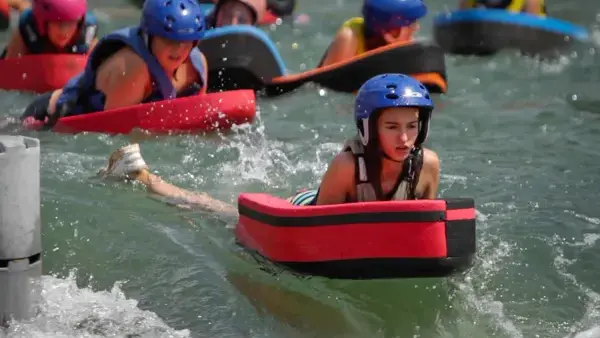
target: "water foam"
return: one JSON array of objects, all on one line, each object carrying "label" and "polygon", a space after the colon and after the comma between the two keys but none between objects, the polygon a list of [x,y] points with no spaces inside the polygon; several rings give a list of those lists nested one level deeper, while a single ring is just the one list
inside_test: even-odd
[{"label": "water foam", "polygon": [[54,276],[43,276],[41,280],[42,292],[38,314],[30,320],[19,322],[12,322],[4,332],[7,338],[18,337],[42,338],[83,337],[87,338],[104,337],[162,337],[177,338],[190,337],[190,330],[176,330],[170,327],[153,312],[143,310],[138,307],[138,301],[126,298],[121,288],[121,283],[115,283],[111,290],[103,291],[94,291],[88,287],[78,288],[76,281],[76,271],[72,270],[67,278],[62,279]]}]

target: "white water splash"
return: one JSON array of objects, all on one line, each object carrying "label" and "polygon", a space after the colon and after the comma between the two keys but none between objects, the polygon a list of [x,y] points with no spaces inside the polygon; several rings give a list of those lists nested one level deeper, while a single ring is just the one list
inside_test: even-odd
[{"label": "white water splash", "polygon": [[600,220],[599,218],[591,217],[577,213],[573,211],[567,210],[564,212],[572,215],[577,218],[585,221],[589,223],[595,227],[593,228],[598,228],[594,226],[600,225]]},{"label": "white water splash", "polygon": [[[288,187],[290,180],[299,175],[308,173],[314,178],[307,185],[316,185],[325,171],[330,161],[341,148],[341,143],[324,142],[310,145],[314,152],[314,156],[307,154],[304,148],[308,146],[277,140],[267,139],[263,124],[258,124],[254,133],[250,134],[241,134],[231,138],[229,142],[220,147],[217,151],[230,151],[234,148],[238,154],[237,160],[223,163],[219,169],[220,184],[227,186],[231,184],[235,185],[257,181],[270,187]],[[292,190],[300,187],[291,187]]]},{"label": "white water splash", "polygon": [[593,29],[591,32],[591,40],[593,44],[600,46],[600,31],[597,29]]},{"label": "white water splash", "polygon": [[[490,320],[497,327],[510,337],[523,338],[523,334],[511,320],[506,316],[504,305],[493,290],[488,290],[487,282],[493,280],[494,276],[506,268],[505,263],[511,261],[511,257],[516,250],[516,246],[510,243],[490,235],[484,238],[479,239],[478,244],[479,259],[473,268],[463,280],[453,280],[454,284],[462,291],[462,297],[466,298],[466,305],[474,310],[476,319],[481,316]],[[488,216],[479,212],[477,216],[478,224],[478,228],[485,227],[490,227],[486,223]]]},{"label": "white water splash", "polygon": [[24,337],[33,338],[90,337],[170,337],[175,338],[190,337],[190,332],[186,330],[175,330],[166,325],[155,313],[138,308],[138,301],[131,299],[127,299],[120,287],[120,283],[116,283],[110,291],[94,291],[88,288],[77,288],[74,270],[67,278],[63,279],[50,276],[43,276],[41,280],[42,288],[42,297],[39,308],[39,313],[31,320],[11,323],[0,335],[10,338]]},{"label": "white water splash", "polygon": [[583,299],[588,298],[585,305],[586,310],[581,320],[571,325],[571,331],[576,332],[582,328],[587,327],[592,328],[567,337],[572,338],[600,338],[600,327],[597,326],[600,321],[600,294],[599,294],[579,281],[574,274],[568,271],[571,265],[577,262],[577,258],[567,258],[562,248],[559,244],[570,247],[577,247],[581,250],[591,249],[600,237],[600,235],[595,234],[583,234],[583,240],[579,241],[569,242],[557,236],[553,237],[550,243],[556,254],[554,261],[554,266],[560,275],[566,281],[576,287],[582,295]]},{"label": "white water splash", "polygon": [[564,338],[600,338],[600,327],[595,327],[578,333],[574,335],[571,335]]}]

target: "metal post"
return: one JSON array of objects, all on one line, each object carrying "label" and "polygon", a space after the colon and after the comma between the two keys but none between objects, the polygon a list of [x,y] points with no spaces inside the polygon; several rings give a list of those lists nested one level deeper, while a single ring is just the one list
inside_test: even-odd
[{"label": "metal post", "polygon": [[33,309],[41,291],[39,282],[42,272],[41,243],[40,194],[40,144],[38,139],[19,136],[10,136],[0,135],[0,325],[4,325],[11,319],[19,320],[26,319],[33,314]]}]

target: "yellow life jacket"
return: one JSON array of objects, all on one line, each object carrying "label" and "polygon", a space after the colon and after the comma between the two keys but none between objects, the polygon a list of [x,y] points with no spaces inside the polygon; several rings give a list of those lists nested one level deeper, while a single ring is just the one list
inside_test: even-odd
[{"label": "yellow life jacket", "polygon": [[342,27],[339,29],[345,28],[349,28],[353,31],[354,35],[357,39],[357,44],[358,44],[355,56],[361,54],[367,51],[364,33],[364,19],[361,17],[355,17],[350,19],[343,23]]},{"label": "yellow life jacket", "polygon": [[[508,3],[504,6],[500,6],[497,8],[502,8],[510,12],[520,12],[525,11],[526,4],[526,0],[513,0],[509,2],[505,1]],[[475,8],[481,5],[485,6],[485,1],[471,0],[467,0],[467,8]],[[541,8],[540,7],[540,12],[543,16],[546,13],[545,8],[544,1],[542,0],[540,4]]]}]

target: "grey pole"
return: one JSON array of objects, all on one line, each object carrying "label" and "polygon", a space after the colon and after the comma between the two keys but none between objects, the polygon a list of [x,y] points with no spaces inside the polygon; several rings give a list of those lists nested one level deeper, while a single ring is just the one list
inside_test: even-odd
[{"label": "grey pole", "polygon": [[19,320],[26,319],[33,315],[33,310],[40,294],[40,279],[42,272],[41,243],[40,194],[40,144],[38,139],[19,136],[10,136],[0,135],[0,325],[5,325],[12,319]]}]

